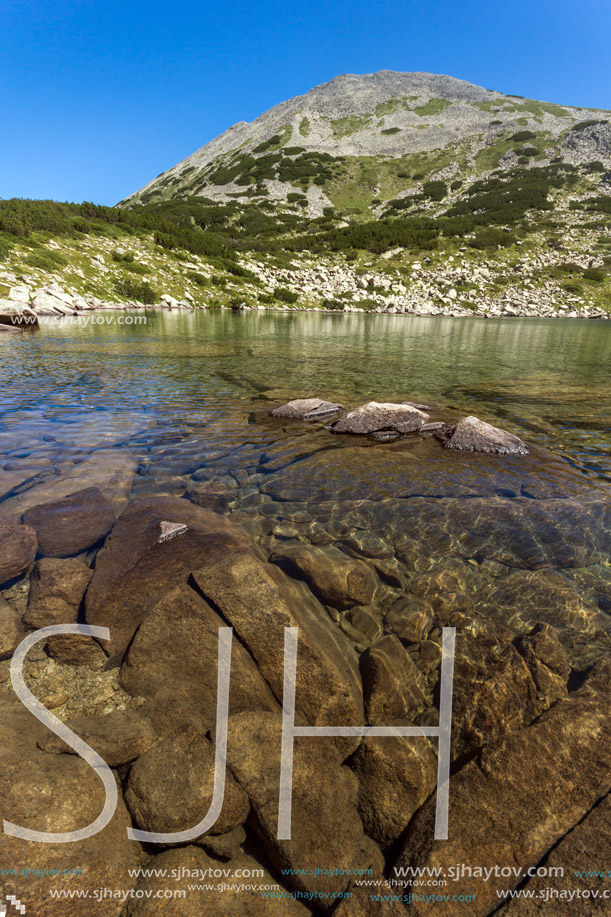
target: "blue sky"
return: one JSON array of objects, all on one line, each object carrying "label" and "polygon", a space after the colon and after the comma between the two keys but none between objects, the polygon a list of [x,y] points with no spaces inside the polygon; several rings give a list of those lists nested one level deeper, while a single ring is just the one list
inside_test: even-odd
[{"label": "blue sky", "polygon": [[385,0],[336,0],[214,3],[173,0],[0,0],[0,113],[3,137],[0,147],[0,197],[42,197],[113,204],[239,120],[250,120],[271,106],[344,72],[365,73],[383,69],[445,73],[497,90],[555,102],[611,109],[611,5],[608,0],[504,0],[441,0]]}]

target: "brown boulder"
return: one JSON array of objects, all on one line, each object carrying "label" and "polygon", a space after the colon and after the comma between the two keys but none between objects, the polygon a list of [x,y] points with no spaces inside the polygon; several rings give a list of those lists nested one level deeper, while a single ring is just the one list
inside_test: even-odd
[{"label": "brown boulder", "polygon": [[242,851],[242,846],[246,840],[246,831],[242,825],[239,825],[230,831],[224,834],[218,835],[207,834],[195,842],[215,857],[225,860],[232,860],[241,855]]},{"label": "brown boulder", "polygon": [[349,764],[359,779],[358,808],[366,833],[385,849],[400,837],[414,814],[435,788],[437,776],[437,756],[434,747],[427,738],[393,737],[365,737]]},{"label": "brown boulder", "polygon": [[10,658],[25,635],[20,616],[6,601],[1,595],[0,598],[0,660]]},{"label": "brown boulder", "polygon": [[369,724],[388,724],[394,719],[410,714],[412,717],[423,710],[427,704],[422,676],[418,668],[397,637],[388,635],[371,648],[366,651],[361,658],[366,717]]},{"label": "brown boulder", "polygon": [[[46,754],[36,747],[36,741],[48,732],[19,702],[6,698],[0,706],[3,729],[10,740],[0,743],[0,794],[3,801],[3,817],[14,824],[44,832],[67,832],[84,828],[100,815],[104,802],[104,788],[94,770],[79,756],[57,756]],[[128,889],[135,883],[127,871],[136,867],[139,845],[127,838],[128,816],[119,793],[116,811],[112,820],[102,831],[87,839],[70,843],[37,843],[0,833],[0,858],[4,867],[0,882],[0,893],[4,901],[9,893],[20,899],[27,913],[41,917],[83,917],[83,901],[79,898],[50,898],[49,887],[65,892],[87,890],[91,895],[102,886]],[[124,905],[118,898],[105,898],[96,902],[95,912],[102,917],[118,917]],[[25,865],[32,871],[25,882],[18,874]],[[82,875],[68,873],[72,864],[83,870]],[[57,870],[52,879],[46,870]],[[66,861],[68,849],[71,860]]]},{"label": "brown boulder", "polygon": [[274,553],[270,559],[291,576],[304,580],[317,597],[324,603],[339,609],[345,609],[355,605],[367,605],[373,601],[379,582],[371,567],[361,560],[348,556],[334,547],[312,547],[303,543],[294,544]]},{"label": "brown boulder", "polygon": [[[355,865],[364,839],[361,821],[357,812],[356,782],[348,769],[342,766],[332,743],[323,738],[297,738],[294,748],[292,789],[291,840],[277,839],[281,738],[281,718],[270,714],[241,714],[229,720],[227,759],[229,768],[250,799],[252,807],[252,823],[271,862],[279,870],[288,869],[308,870],[327,862],[340,874],[328,876],[287,875],[286,880],[293,888],[306,892],[341,892],[347,887],[349,872]],[[318,899],[319,905],[326,910],[324,899]]]},{"label": "brown boulder", "polygon": [[102,492],[98,487],[90,487],[74,493],[58,501],[39,505],[27,510],[23,515],[23,522],[33,528],[37,534],[39,553],[51,557],[66,557],[83,552],[101,540],[111,529],[115,520],[114,510]]},{"label": "brown boulder", "polygon": [[[478,759],[470,762],[450,779],[449,840],[434,841],[435,796],[428,800],[411,822],[396,867],[445,868],[463,863],[489,867],[508,864],[524,870],[538,864],[562,837],[579,823],[597,801],[611,790],[611,706],[607,674],[603,685],[588,685],[556,704],[528,728],[485,747]],[[452,884],[455,895],[474,895],[469,901],[436,902],[436,911],[441,917],[463,915],[484,917],[499,905],[498,891],[515,887],[521,877],[496,876],[493,871],[488,882],[468,874]],[[430,906],[414,901],[411,906],[414,914],[430,914]]]},{"label": "brown boulder", "polygon": [[28,628],[36,629],[57,624],[76,622],[81,601],[93,573],[86,565],[74,559],[42,558],[34,566],[31,577],[27,611],[24,617],[24,623]]},{"label": "brown boulder", "polygon": [[[123,512],[97,557],[95,571],[86,596],[86,618],[88,623],[110,627],[111,638],[103,647],[114,662],[121,659],[138,626],[161,598],[176,586],[187,582],[190,572],[206,562],[234,551],[252,549],[252,543],[243,530],[217,514],[196,506],[184,498],[162,497],[136,501]],[[163,539],[161,526],[163,522],[186,524],[184,532],[170,539]]]},{"label": "brown boulder", "polygon": [[[121,669],[121,685],[133,695],[146,698],[145,708],[158,731],[162,733],[182,723],[191,722],[205,731],[216,723],[218,632],[227,623],[189,586],[179,586],[159,601],[140,627],[130,647]],[[232,644],[229,713],[260,710],[278,711],[278,704],[248,651],[234,635]]]},{"label": "brown boulder", "polygon": [[29,568],[35,559],[37,548],[36,532],[30,527],[10,521],[0,522],[0,585],[5,583],[19,576]]},{"label": "brown boulder", "polygon": [[[251,554],[233,554],[209,564],[193,573],[194,579],[204,596],[234,628],[238,639],[249,651],[278,700],[283,697],[285,627],[299,627],[296,690],[296,716],[313,725],[352,725],[362,723],[362,697],[356,654],[345,636],[334,624],[302,583],[294,582],[275,566],[264,562]],[[356,748],[353,740],[339,740],[344,747]]]},{"label": "brown boulder", "polygon": [[[113,712],[104,716],[83,716],[66,722],[70,729],[96,751],[110,767],[117,767],[134,760],[144,753],[154,741],[155,735],[149,720],[137,712],[125,710]],[[77,754],[61,738],[53,733],[47,733],[44,737],[38,740],[37,745],[41,750],[53,754]]]},{"label": "brown boulder", "polygon": [[399,599],[392,605],[385,617],[384,624],[386,629],[401,639],[411,643],[419,643],[426,639],[433,625],[434,615],[432,607],[426,599],[414,596],[407,596]]},{"label": "brown boulder", "polygon": [[98,668],[106,662],[107,658],[99,643],[92,637],[82,634],[62,634],[52,636],[47,639],[47,649],[49,656],[59,663],[64,665],[85,666],[91,668]]},{"label": "brown boulder", "polygon": [[[283,890],[261,864],[245,853],[226,864],[214,859],[198,846],[185,846],[167,850],[153,858],[148,865],[151,874],[138,881],[139,899],[129,900],[125,917],[305,917],[311,912],[304,905],[288,896],[280,898]],[[173,889],[186,891],[186,895],[168,900],[164,893]],[[279,897],[262,897],[269,888],[277,889]],[[179,881],[168,884],[168,875],[187,876]],[[225,889],[224,885],[247,886],[239,890]]]},{"label": "brown boulder", "polygon": [[458,633],[456,640],[452,719],[452,754],[455,759],[472,754],[486,744],[507,734],[517,732],[532,722],[543,710],[530,670],[513,645],[499,646],[484,637],[475,638],[465,633]]},{"label": "brown boulder", "polygon": [[[215,764],[214,748],[206,737],[192,726],[186,725],[152,744],[131,768],[125,793],[125,801],[137,827],[143,830],[159,833],[173,833],[187,830],[198,824],[207,814],[212,800]],[[248,799],[230,774],[226,774],[223,806],[218,819],[208,833],[225,834],[245,821],[250,809]]]},{"label": "brown boulder", "polygon": [[516,644],[518,651],[524,658],[531,672],[538,691],[540,698],[544,699],[544,705],[547,709],[557,700],[567,696],[568,692],[568,680],[571,670],[564,647],[560,642],[557,632],[551,625],[543,623],[536,626],[530,634],[518,637]]}]

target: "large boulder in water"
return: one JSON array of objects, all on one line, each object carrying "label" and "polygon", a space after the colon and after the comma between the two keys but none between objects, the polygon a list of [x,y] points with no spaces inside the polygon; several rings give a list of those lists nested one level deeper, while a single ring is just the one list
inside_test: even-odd
[{"label": "large boulder in water", "polygon": [[103,538],[111,529],[115,520],[115,514],[113,508],[100,489],[94,486],[76,492],[60,500],[36,506],[29,509],[23,514],[23,522],[32,527],[36,531],[40,553],[48,557],[66,557],[79,554],[91,547]]},{"label": "large boulder in water", "polygon": [[514,455],[526,455],[529,451],[528,446],[517,436],[480,420],[473,416],[468,416],[452,424],[446,425],[434,434],[443,442],[445,448],[462,451],[505,454]]},{"label": "large boulder in water", "polygon": [[331,427],[332,432],[337,433],[364,434],[372,434],[379,431],[395,431],[399,433],[408,433],[416,431],[429,420],[429,415],[409,404],[381,403],[372,401],[347,413],[338,419]]},{"label": "large boulder in water", "polygon": [[135,457],[126,451],[115,449],[100,449],[88,458],[33,487],[7,499],[0,504],[0,520],[19,520],[24,513],[31,508],[60,500],[86,488],[98,487],[118,515],[127,502],[137,464]]},{"label": "large boulder in water", "polygon": [[357,605],[366,605],[373,601],[380,582],[371,567],[363,561],[349,556],[334,547],[312,547],[302,543],[298,543],[282,548],[272,555],[271,560],[293,577],[304,580],[321,601],[338,609],[345,609]]},{"label": "large boulder in water", "polygon": [[[39,917],[74,917],[93,912],[100,917],[119,917],[125,901],[107,897],[99,900],[94,910],[83,909],[83,901],[76,896],[85,888],[92,891],[105,886],[129,890],[137,880],[130,878],[130,870],[137,868],[141,852],[138,844],[127,837],[129,818],[119,791],[116,811],[110,822],[102,831],[86,839],[69,843],[38,843],[0,833],[0,857],[4,868],[0,880],[0,900],[5,901],[7,895],[14,895],[21,900],[27,914]],[[3,817],[14,824],[45,832],[69,832],[79,830],[92,823],[102,812],[105,798],[103,786],[95,770],[77,755],[55,755],[46,753],[37,747],[37,741],[50,734],[18,700],[5,696],[0,704],[5,740],[0,745],[0,792],[3,802]],[[72,862],[84,871],[77,876],[66,859],[69,850]],[[21,872],[26,863],[31,872],[25,882]],[[58,889],[58,899],[50,896],[49,887]]]},{"label": "large boulder in water", "polygon": [[[150,746],[131,768],[125,792],[125,802],[138,828],[159,833],[174,833],[191,829],[201,821],[209,810],[212,800],[215,775],[215,751],[209,740],[193,726],[184,725]],[[236,783],[231,774],[227,772],[222,809],[216,822],[206,833],[224,834],[246,821],[250,808],[247,796]]]},{"label": "large boulder in water", "polygon": [[24,619],[25,626],[34,629],[60,624],[73,623],[77,621],[79,608],[85,591],[94,572],[88,567],[74,558],[41,558],[34,566],[31,576],[27,610]]},{"label": "large boulder in water", "polygon": [[[285,628],[299,627],[296,687],[296,715],[312,725],[352,725],[362,723],[363,714],[361,678],[358,669],[358,659],[347,637],[333,622],[305,585],[290,578],[274,565],[264,562],[251,553],[225,555],[195,571],[193,577],[203,596],[234,629],[236,638],[247,649],[278,700],[283,697]],[[358,744],[358,738],[337,738],[337,745],[351,752]]]},{"label": "large boulder in water", "polygon": [[270,411],[270,416],[281,418],[292,419],[312,420],[323,419],[333,416],[343,409],[343,405],[317,398],[307,398],[303,399],[295,399]]},{"label": "large boulder in water", "polygon": [[[557,703],[526,729],[492,743],[450,779],[449,835],[447,840],[434,840],[435,796],[429,799],[410,822],[396,866],[400,868],[438,868],[443,872],[458,863],[476,863],[491,870],[489,881],[463,874],[456,878],[453,890],[456,894],[475,897],[436,903],[435,913],[443,917],[486,917],[499,903],[498,893],[516,886],[529,867],[536,867],[563,837],[575,827],[611,788],[611,720],[609,671],[601,666],[599,673],[589,678],[584,687]],[[415,900],[409,908],[416,915],[430,914],[430,905]],[[515,867],[511,877],[494,873],[497,864]]]},{"label": "large boulder in water", "polygon": [[[321,896],[317,903],[325,912],[334,901],[333,894],[344,891],[357,862],[364,839],[363,828],[357,809],[357,784],[350,770],[342,765],[332,743],[319,737],[301,737],[295,740],[292,775],[291,840],[278,839],[278,797],[280,781],[282,718],[271,714],[244,714],[229,718],[228,731],[227,761],[229,769],[250,800],[252,807],[252,824],[271,863],[292,887],[299,891]],[[316,872],[321,863],[334,864],[331,869],[320,870]]]},{"label": "large boulder in water", "polygon": [[[139,628],[131,644],[121,670],[121,685],[132,695],[145,698],[144,711],[148,712],[157,731],[162,734],[185,723],[193,723],[203,732],[215,725],[216,716],[217,690],[217,653],[219,628],[226,626],[226,621],[188,585],[180,585],[160,599]],[[252,657],[239,640],[234,639],[232,645],[229,714],[258,710],[277,711],[279,706]]]},{"label": "large boulder in water", "polygon": [[115,662],[122,657],[137,628],[162,597],[178,585],[185,584],[192,570],[236,551],[254,550],[252,542],[244,531],[221,516],[197,506],[183,498],[162,497],[137,501],[130,505],[120,517],[97,557],[95,571],[86,596],[86,620],[90,624],[110,627],[110,640],[102,645]]},{"label": "large boulder in water", "polygon": [[31,527],[12,522],[0,523],[0,585],[11,580],[25,572],[34,561],[37,549],[36,533]]}]

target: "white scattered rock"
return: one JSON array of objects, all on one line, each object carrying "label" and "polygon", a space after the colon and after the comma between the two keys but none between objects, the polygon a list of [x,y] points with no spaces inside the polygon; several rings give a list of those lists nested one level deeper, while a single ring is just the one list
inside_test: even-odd
[{"label": "white scattered rock", "polygon": [[187,524],[184,524],[167,521],[161,521],[159,524],[159,529],[160,533],[156,543],[162,543],[186,533],[188,528]]},{"label": "white scattered rock", "polygon": [[17,302],[28,304],[30,300],[30,290],[29,286],[22,284],[10,288],[9,292],[8,299]]},{"label": "white scattered rock", "polygon": [[178,300],[166,293],[163,293],[160,298],[163,306],[169,309],[176,309],[180,308],[180,304]]},{"label": "white scattered rock", "polygon": [[69,298],[70,304],[66,303],[66,293],[61,298],[54,292],[50,292],[47,290],[42,290],[35,293],[32,302],[32,306],[35,311],[40,314],[72,314],[74,311],[71,298]]}]

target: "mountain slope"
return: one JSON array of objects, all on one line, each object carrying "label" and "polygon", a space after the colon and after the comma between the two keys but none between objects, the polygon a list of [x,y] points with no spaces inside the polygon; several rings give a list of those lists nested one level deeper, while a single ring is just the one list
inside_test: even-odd
[{"label": "mountain slope", "polygon": [[367,75],[343,75],[270,109],[252,122],[240,122],[122,202],[129,206],[198,197],[217,202],[241,201],[251,203],[268,201],[299,206],[311,216],[321,216],[325,207],[365,214],[433,179],[471,180],[496,168],[509,169],[521,165],[544,165],[556,160],[576,165],[598,160],[611,168],[611,113],[564,106],[503,95],[448,76],[382,71]]},{"label": "mountain slope", "polygon": [[114,208],[35,201],[0,201],[0,303],[20,283],[36,289],[52,283],[73,294],[111,301],[154,303],[165,293],[198,307],[301,308],[435,314],[611,316],[611,113],[505,96],[450,77],[384,72],[363,76],[342,76],[271,109],[249,124],[239,123]]}]

